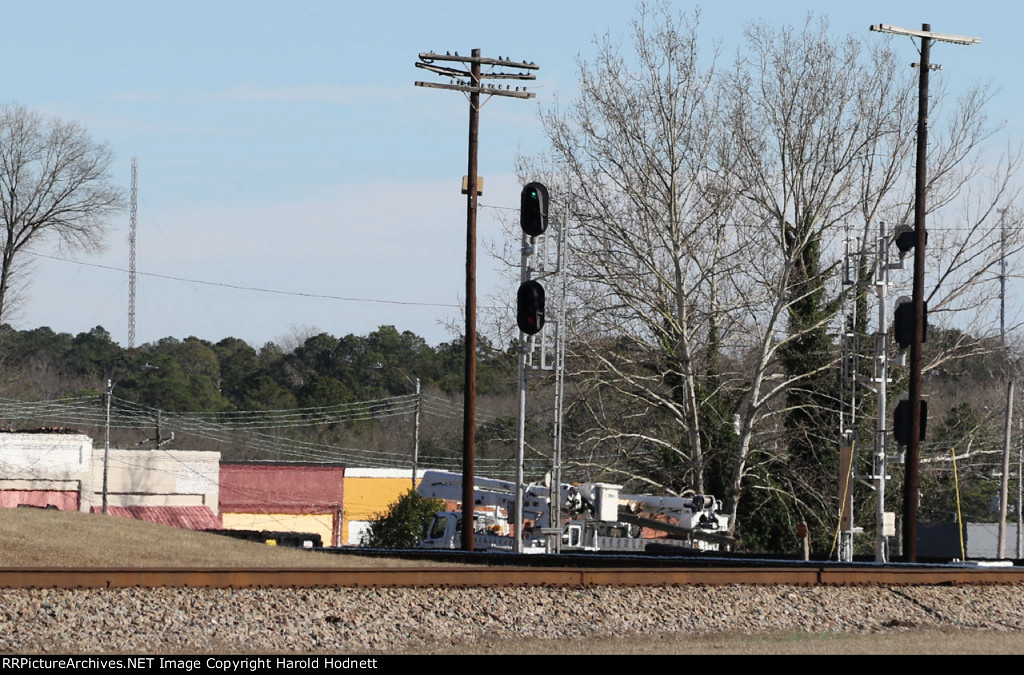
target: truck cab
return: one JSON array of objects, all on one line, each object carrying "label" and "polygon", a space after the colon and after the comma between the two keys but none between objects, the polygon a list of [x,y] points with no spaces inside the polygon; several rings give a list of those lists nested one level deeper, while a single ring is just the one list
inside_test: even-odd
[{"label": "truck cab", "polygon": [[[461,548],[463,520],[461,511],[438,511],[425,520],[422,539],[418,547],[426,549],[456,549]],[[514,550],[514,544],[506,517],[499,514],[478,512],[474,516],[474,542],[477,550]]]},{"label": "truck cab", "polygon": [[427,549],[454,549],[456,539],[461,540],[462,517],[460,512],[441,511],[435,513],[424,521],[423,532],[419,547]]}]

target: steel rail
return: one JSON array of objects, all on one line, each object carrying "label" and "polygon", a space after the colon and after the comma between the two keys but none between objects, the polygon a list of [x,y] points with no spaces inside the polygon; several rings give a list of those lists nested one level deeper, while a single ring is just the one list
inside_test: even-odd
[{"label": "steel rail", "polygon": [[699,568],[549,568],[417,567],[380,569],[360,568],[236,569],[162,569],[146,568],[124,569],[78,569],[0,568],[0,589],[39,588],[104,588],[157,587],[235,588],[259,587],[276,588],[348,587],[357,588],[419,587],[482,587],[543,586],[575,587],[612,586],[735,585],[837,586],[870,585],[902,586],[929,585],[1024,584],[1024,568],[952,567],[859,567],[802,565],[798,566],[707,567]]}]

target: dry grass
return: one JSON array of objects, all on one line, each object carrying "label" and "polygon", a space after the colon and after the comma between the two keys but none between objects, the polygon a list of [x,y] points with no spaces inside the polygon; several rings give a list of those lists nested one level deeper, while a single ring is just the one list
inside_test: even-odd
[{"label": "dry grass", "polygon": [[[221,535],[180,529],[157,524],[96,514],[25,508],[2,508],[0,512],[0,567],[69,568],[116,568],[159,567],[184,568],[249,567],[277,568],[300,567],[310,568],[399,567],[413,564],[409,560],[369,558],[287,548],[240,540]],[[416,565],[442,564],[416,561]]]}]

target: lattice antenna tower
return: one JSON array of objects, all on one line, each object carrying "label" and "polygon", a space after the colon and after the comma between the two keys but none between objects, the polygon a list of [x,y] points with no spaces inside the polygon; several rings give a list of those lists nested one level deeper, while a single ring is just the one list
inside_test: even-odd
[{"label": "lattice antenna tower", "polygon": [[130,206],[129,261],[129,334],[128,338],[129,349],[133,349],[135,345],[136,270],[136,244],[137,222],[137,158],[132,158]]}]

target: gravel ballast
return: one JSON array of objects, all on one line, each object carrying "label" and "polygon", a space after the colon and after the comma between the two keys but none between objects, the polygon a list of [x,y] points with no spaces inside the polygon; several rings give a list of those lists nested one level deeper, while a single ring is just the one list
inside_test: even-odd
[{"label": "gravel ballast", "polygon": [[571,640],[661,634],[678,635],[682,641],[696,635],[721,633],[768,634],[783,632],[830,633],[870,633],[915,628],[1024,631],[1024,590],[1021,586],[809,587],[708,586],[704,587],[559,588],[221,589],[180,588],[73,590],[43,589],[0,590],[0,653],[151,654],[159,653],[322,654],[446,653],[454,645],[505,639]]}]

